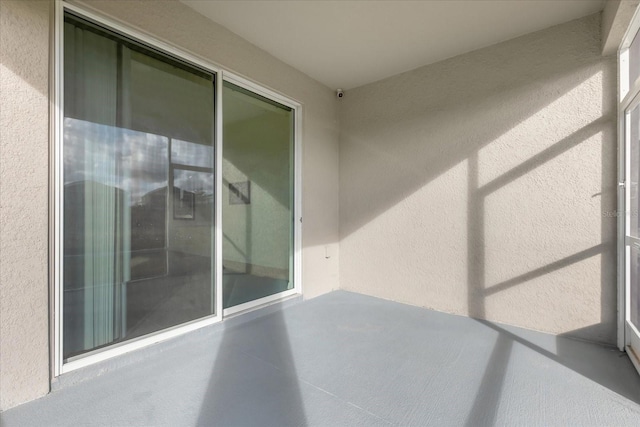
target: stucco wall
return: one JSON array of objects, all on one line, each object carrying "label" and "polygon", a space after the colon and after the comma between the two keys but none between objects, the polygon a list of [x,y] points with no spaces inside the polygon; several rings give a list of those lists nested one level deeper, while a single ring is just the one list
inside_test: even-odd
[{"label": "stucco wall", "polygon": [[528,328],[609,343],[615,342],[616,319],[615,234],[616,145],[615,140],[616,69],[614,57],[601,58],[599,28],[599,13],[348,91],[341,104],[340,171],[340,282],[343,289],[463,315],[492,320]]},{"label": "stucco wall", "polygon": [[45,394],[49,390],[48,313],[48,152],[49,142],[48,89],[49,3],[45,1],[1,1],[0,2],[0,410]]}]

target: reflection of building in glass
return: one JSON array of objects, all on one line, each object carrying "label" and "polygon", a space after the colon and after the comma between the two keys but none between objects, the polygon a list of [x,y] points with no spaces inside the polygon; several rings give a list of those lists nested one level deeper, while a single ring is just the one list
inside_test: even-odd
[{"label": "reflection of building in glass", "polygon": [[190,191],[185,190],[174,186],[173,193],[173,211],[174,219],[195,219],[195,193]]},{"label": "reflection of building in glass", "polygon": [[131,253],[131,280],[162,276],[167,274],[167,264],[166,260],[167,232],[166,216],[167,206],[167,187],[162,187],[154,190],[142,196],[139,203],[131,207]]}]

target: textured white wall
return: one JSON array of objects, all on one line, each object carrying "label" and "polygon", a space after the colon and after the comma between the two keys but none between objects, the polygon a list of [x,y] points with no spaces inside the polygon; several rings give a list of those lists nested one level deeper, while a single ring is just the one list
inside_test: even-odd
[{"label": "textured white wall", "polygon": [[492,320],[548,332],[613,343],[616,329],[615,234],[615,192],[616,150],[615,135],[616,71],[614,58],[600,56],[600,15],[591,16],[447,60],[349,91],[341,103],[340,176],[340,282],[343,289],[463,315]]},{"label": "textured white wall", "polygon": [[45,1],[2,1],[0,3],[0,410],[45,394],[49,391],[48,312],[48,146],[48,61],[49,39],[49,3]]}]

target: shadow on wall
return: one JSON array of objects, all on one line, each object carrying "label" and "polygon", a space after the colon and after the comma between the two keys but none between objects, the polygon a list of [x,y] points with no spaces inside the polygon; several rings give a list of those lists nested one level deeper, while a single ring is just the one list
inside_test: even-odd
[{"label": "shadow on wall", "polygon": [[[614,212],[616,196],[615,95],[615,59],[599,56],[599,15],[594,15],[412,71],[351,93],[342,106],[344,128],[341,140],[341,280],[345,289],[445,311],[551,332],[573,330],[576,337],[610,343],[615,339],[616,294],[615,275],[615,218],[605,213]],[[391,277],[395,286],[387,286]]]},{"label": "shadow on wall", "polygon": [[[496,419],[498,403],[513,349],[522,345],[640,404],[640,386],[621,377],[631,370],[602,357],[576,338],[607,343],[615,343],[616,319],[615,241],[616,227],[615,58],[600,57],[599,15],[594,15],[403,74],[349,93],[342,105],[341,166],[341,283],[345,289],[472,317],[499,333],[466,424],[470,425],[492,425]],[[537,344],[483,318],[534,329],[563,333],[545,345]],[[623,355],[613,348],[614,358]]]},{"label": "shadow on wall", "polygon": [[201,407],[197,425],[202,426],[220,425],[225,426],[307,426],[307,421],[286,326],[282,310],[277,310],[275,313],[238,326],[227,327],[220,342],[207,389]]},{"label": "shadow on wall", "polygon": [[[603,139],[601,158],[602,191],[590,197],[608,197],[608,201],[601,201],[600,236],[610,236],[610,239],[519,275],[487,287],[485,281],[485,245],[474,245],[478,250],[468,252],[468,297],[469,315],[498,334],[473,405],[467,417],[466,426],[491,425],[495,423],[510,360],[514,347],[520,345],[570,369],[616,393],[640,405],[640,381],[629,381],[628,374],[634,370],[630,362],[623,353],[612,347],[609,354],[604,353],[590,344],[576,339],[581,337],[606,341],[614,334],[615,301],[606,298],[608,286],[615,286],[615,275],[611,268],[615,265],[615,221],[604,212],[614,205],[615,190],[606,176],[615,177],[615,164],[611,164],[611,147],[607,147]],[[597,324],[558,335],[546,345],[534,342],[516,334],[495,323],[483,320],[487,315],[485,302],[490,296],[582,262],[591,258],[599,259],[601,294],[601,319],[609,319],[610,324]],[[478,155],[469,156],[468,178],[468,231],[470,248],[474,241],[485,241],[486,198],[514,181],[586,141],[595,135],[611,132],[612,117],[603,115],[506,172],[483,186],[479,187],[479,168]],[[613,97],[611,91],[615,83],[605,78],[602,82],[603,106]],[[609,136],[611,141],[615,141],[614,136]]]},{"label": "shadow on wall", "polygon": [[[15,40],[34,40],[34,31],[40,31],[44,34],[48,34],[48,28],[41,28],[34,30],[34,26],[49,22],[49,9],[45,2],[35,2],[13,1],[10,6],[2,7],[0,2],[2,9],[1,20],[6,21],[3,26],[13,34],[5,39],[9,43]],[[41,95],[48,97],[49,92],[48,81],[48,67],[43,66],[43,57],[26,54],[18,55],[3,43],[0,47],[0,66],[30,86]],[[48,45],[43,44],[40,48],[46,49]],[[46,54],[46,50],[39,53]],[[44,61],[46,65],[46,56]]]},{"label": "shadow on wall", "polygon": [[[470,316],[479,319],[487,318],[487,300],[496,294],[547,276],[554,282],[553,274],[566,268],[581,267],[599,274],[600,289],[599,318],[601,322],[558,335],[551,346],[544,346],[521,337],[494,323],[483,320],[477,320],[499,334],[488,362],[472,408],[467,418],[467,425],[491,425],[495,422],[498,405],[514,345],[521,345],[588,378],[636,403],[640,403],[640,388],[637,381],[629,381],[628,373],[634,371],[630,361],[614,347],[610,350],[616,356],[597,351],[593,346],[574,339],[579,338],[607,342],[614,342],[616,323],[615,237],[616,225],[614,210],[616,205],[615,124],[615,68],[611,57],[592,69],[586,79],[581,79],[576,87],[585,86],[594,94],[601,93],[599,115],[592,116],[583,126],[484,185],[479,185],[480,167],[478,155],[474,153],[468,157],[468,246],[477,250],[468,250],[468,307]],[[599,167],[600,187],[595,194],[589,194],[589,188],[581,188],[580,182],[565,174],[580,172],[579,167],[554,177],[565,191],[577,193],[584,202],[599,199],[599,227],[592,230],[600,239],[584,246],[585,239],[567,237],[575,246],[584,248],[558,259],[497,283],[488,284],[486,278],[486,252],[491,248],[485,244],[473,244],[478,241],[484,243],[487,231],[486,216],[487,199],[520,178],[533,173],[581,144],[587,145],[594,136],[600,136],[600,151],[584,157],[585,163],[596,161]],[[580,233],[570,221],[564,221],[569,233]],[[559,306],[546,307],[551,311],[571,308]],[[545,224],[517,224],[523,227],[545,226]],[[549,217],[549,221],[563,222],[561,217]],[[594,266],[590,269],[585,263],[595,259]],[[573,88],[562,95],[566,97],[577,90]],[[558,288],[565,285],[560,278],[557,282]],[[593,83],[600,83],[599,87],[588,88]],[[538,315],[545,316],[545,310],[539,310]],[[568,200],[575,201],[575,197],[568,196]],[[593,76],[602,76],[594,82]],[[576,294],[576,301],[580,301],[580,296]],[[578,208],[576,215],[582,214]],[[566,236],[558,235],[558,240]]]}]

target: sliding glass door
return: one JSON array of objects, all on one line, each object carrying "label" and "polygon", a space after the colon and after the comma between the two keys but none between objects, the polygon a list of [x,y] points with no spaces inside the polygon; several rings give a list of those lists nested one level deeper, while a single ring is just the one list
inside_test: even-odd
[{"label": "sliding glass door", "polygon": [[640,370],[640,194],[640,40],[638,34],[640,23],[639,17],[635,16],[620,51],[620,102],[619,106],[620,128],[620,175],[620,209],[619,226],[621,231],[620,248],[620,276],[622,284],[620,290],[621,333],[619,337],[620,347],[624,347],[638,370]]},{"label": "sliding glass door", "polygon": [[61,41],[63,55],[56,54],[56,216],[55,239],[57,263],[54,303],[56,375],[222,320],[223,314],[237,313],[299,292],[300,232],[299,198],[294,197],[298,167],[295,123],[298,104],[242,78],[225,73],[205,61],[66,3],[57,21],[56,39]]},{"label": "sliding glass door", "polygon": [[223,178],[222,200],[223,232],[223,308],[246,307],[269,296],[293,289],[294,229],[294,110],[225,80],[223,92],[223,138],[224,142],[222,174]]},{"label": "sliding glass door", "polygon": [[638,217],[638,212],[640,208],[639,188],[640,178],[640,106],[636,105],[640,100],[638,98],[625,112],[627,172],[625,190],[626,207],[625,236],[625,263],[627,279],[625,333],[627,340],[627,349],[634,361],[640,361],[640,239],[640,225]]},{"label": "sliding glass door", "polygon": [[213,265],[214,245],[214,104],[214,75],[137,44],[86,21],[66,15],[64,27],[63,218],[63,358],[67,360],[96,349],[158,331],[214,314],[215,300]]}]

